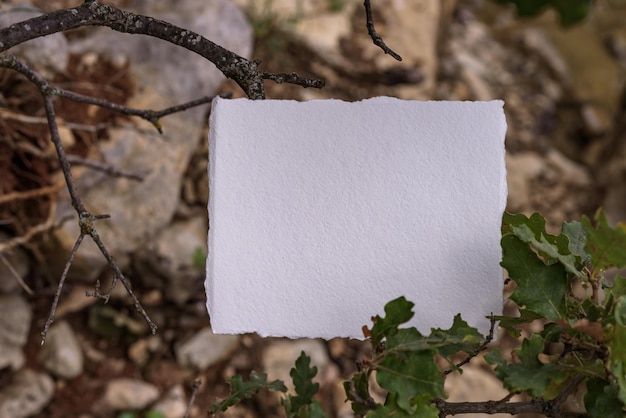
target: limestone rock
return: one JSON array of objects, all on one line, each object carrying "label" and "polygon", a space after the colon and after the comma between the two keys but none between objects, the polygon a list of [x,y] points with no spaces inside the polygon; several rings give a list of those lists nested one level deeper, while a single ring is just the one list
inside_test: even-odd
[{"label": "limestone rock", "polygon": [[181,385],[176,385],[167,392],[164,397],[152,406],[151,410],[159,412],[168,418],[180,418],[184,417],[187,407],[187,402],[184,390]]},{"label": "limestone rock", "polygon": [[159,391],[156,386],[149,383],[138,380],[127,378],[118,378],[108,382],[102,400],[102,407],[106,410],[139,410],[145,408],[158,399]]},{"label": "limestone rock", "polygon": [[227,357],[238,345],[241,337],[237,335],[216,335],[208,328],[204,328],[188,340],[181,344],[176,349],[176,357],[178,362],[181,366],[201,370],[205,369]]},{"label": "limestone rock", "polygon": [[43,409],[51,400],[54,392],[54,383],[52,378],[46,374],[35,372],[29,369],[24,369],[15,374],[12,379],[11,383],[0,391],[0,418],[26,418],[40,413]]},{"label": "limestone rock", "polygon": [[49,331],[45,342],[40,353],[40,360],[46,369],[54,375],[61,378],[68,379],[74,378],[81,374],[83,370],[84,358],[80,345],[73,331],[67,322],[61,321],[52,326]]},{"label": "limestone rock", "polygon": [[15,370],[21,368],[24,363],[24,356],[22,352],[22,348],[26,343],[30,327],[32,315],[31,308],[25,299],[18,295],[0,295],[0,370],[9,367]]},{"label": "limestone rock", "polygon": [[[104,243],[123,269],[128,265],[130,255],[144,245],[153,241],[160,230],[172,220],[178,203],[182,178],[192,152],[201,134],[205,108],[197,108],[168,116],[162,122],[164,134],[160,136],[148,122],[134,120],[128,125],[109,130],[110,141],[100,144],[99,155],[116,168],[146,173],[143,183],[127,179],[117,179],[89,170],[73,170],[79,190],[87,208],[95,214],[110,213],[111,220],[97,222],[96,228]],[[129,59],[137,85],[137,93],[129,102],[128,107],[159,109],[213,94],[225,77],[209,61],[187,50],[151,37],[123,34],[105,28],[71,44],[72,53],[90,52],[106,55],[115,60]],[[211,40],[243,56],[250,56],[252,48],[252,31],[242,11],[228,0],[211,1],[186,0],[177,2],[175,10],[167,1],[138,2],[134,11],[196,31]],[[55,231],[47,256],[55,271],[60,272],[79,232],[75,214],[69,203],[67,192],[61,191],[56,221],[62,224]],[[86,238],[68,275],[74,278],[91,281],[97,277],[107,265],[97,246]]]}]

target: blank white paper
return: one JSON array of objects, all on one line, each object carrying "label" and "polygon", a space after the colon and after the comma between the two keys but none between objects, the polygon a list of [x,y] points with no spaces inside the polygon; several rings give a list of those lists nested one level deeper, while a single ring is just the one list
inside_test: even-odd
[{"label": "blank white paper", "polygon": [[380,97],[353,103],[336,100],[316,100],[307,102],[216,98],[211,109],[209,140],[209,222],[206,294],[212,328],[215,333],[257,333],[262,336],[363,338],[362,325],[371,326],[371,316],[384,313],[384,304],[402,295],[414,302],[416,314],[411,324],[428,334],[431,327],[449,328],[456,313],[484,333],[489,331],[488,315],[502,313],[501,221],[507,198],[504,141],[506,125],[502,101],[478,102],[419,102]]}]

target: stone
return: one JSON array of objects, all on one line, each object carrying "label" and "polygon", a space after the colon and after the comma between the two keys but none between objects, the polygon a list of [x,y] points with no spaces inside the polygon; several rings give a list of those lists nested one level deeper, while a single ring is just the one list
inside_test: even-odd
[{"label": "stone", "polygon": [[102,407],[106,410],[139,410],[147,407],[159,398],[159,391],[157,387],[149,383],[134,379],[128,378],[118,378],[108,382],[102,400]]},{"label": "stone", "polygon": [[48,332],[46,340],[40,352],[39,358],[46,369],[55,376],[64,379],[71,379],[77,377],[83,372],[84,356],[77,338],[69,324],[65,321],[60,321],[52,325]]},{"label": "stone", "polygon": [[173,222],[161,231],[159,235],[136,254],[133,265],[143,280],[153,284],[158,283],[165,288],[164,295],[166,299],[172,301],[181,306],[195,295],[202,289],[204,277],[204,268],[198,267],[196,259],[200,253],[201,260],[206,253],[207,240],[206,235],[208,226],[206,217],[197,217]]},{"label": "stone", "polygon": [[[30,270],[30,261],[26,252],[20,247],[16,247],[8,251],[0,254],[0,293],[11,293],[19,291],[21,287],[15,275],[22,279],[27,275]],[[0,242],[10,239],[7,234],[0,232]]]},{"label": "stone", "polygon": [[166,393],[164,397],[154,404],[151,408],[152,411],[159,412],[165,417],[170,418],[180,418],[184,417],[187,407],[187,402],[182,385],[175,385]]},{"label": "stone", "polygon": [[[57,73],[61,73],[67,69],[69,58],[69,51],[67,39],[63,33],[57,33],[43,37],[40,37],[18,45],[8,50],[8,54],[12,54],[22,59],[45,77],[49,77]],[[36,8],[31,4],[25,2],[16,4],[4,4],[0,6],[0,28],[4,28],[13,24],[39,16],[43,13]]]},{"label": "stone", "polygon": [[[81,167],[73,171],[79,191],[86,206],[95,214],[111,214],[111,220],[97,222],[96,228],[103,241],[122,269],[128,266],[131,254],[154,240],[156,235],[172,220],[178,204],[182,177],[202,130],[206,107],[199,107],[165,117],[162,122],[164,134],[158,136],[153,126],[144,121],[134,120],[127,125],[109,129],[110,140],[99,144],[99,152],[94,152],[116,168],[147,173],[143,182],[110,177]],[[124,34],[104,29],[92,31],[86,38],[73,41],[70,47],[73,53],[98,53],[120,62],[127,58],[132,62],[130,68],[137,84],[135,96],[130,99],[128,106],[143,109],[161,109],[205,96],[212,96],[225,78],[208,60],[185,49],[152,37]],[[206,2],[199,0],[176,1],[175,10],[168,1],[136,2],[137,8],[132,11],[170,22],[195,31],[220,45],[246,57],[250,56],[253,43],[251,28],[242,11],[228,0]],[[60,273],[79,232],[76,216],[69,202],[67,192],[61,191],[56,221],[61,225],[55,231],[46,255],[55,272]],[[106,268],[106,261],[95,244],[89,239],[85,239],[69,272],[70,278],[92,281]]]},{"label": "stone", "polygon": [[52,378],[44,373],[39,373],[29,369],[23,369],[15,374],[12,379],[10,384],[0,390],[0,418],[25,418],[39,414],[52,399],[54,392],[54,382]]},{"label": "stone", "polygon": [[23,346],[26,344],[31,323],[32,315],[32,310],[30,306],[24,298],[16,294],[10,295],[0,295],[0,348],[0,370],[9,367],[14,370],[20,369],[23,365],[25,360],[22,351]]},{"label": "stone", "polygon": [[303,350],[311,359],[311,366],[315,366],[319,369],[314,381],[319,382],[321,377],[325,374],[330,361],[326,347],[322,341],[317,339],[300,339],[296,340],[276,340],[264,350],[262,359],[263,369],[267,374],[269,381],[277,379],[282,380],[292,393],[294,388],[290,374],[291,369],[295,366],[296,361]]},{"label": "stone", "polygon": [[216,335],[208,327],[202,329],[188,340],[176,347],[176,358],[180,366],[199,370],[203,370],[216,363],[225,359],[239,345],[240,339],[240,335]]},{"label": "stone", "polygon": [[538,154],[531,152],[526,152],[514,154],[506,153],[507,180],[507,184],[509,192],[507,210],[511,211],[515,213],[531,209],[530,196],[532,189],[531,180],[539,175],[544,169],[544,163],[542,159]]}]

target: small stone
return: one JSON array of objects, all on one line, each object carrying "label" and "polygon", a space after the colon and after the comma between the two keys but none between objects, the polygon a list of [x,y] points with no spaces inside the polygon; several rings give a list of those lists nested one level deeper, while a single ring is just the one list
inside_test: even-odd
[{"label": "small stone", "polygon": [[168,418],[180,418],[184,417],[187,407],[187,403],[184,390],[181,385],[176,385],[169,390],[163,398],[152,406],[151,411],[159,412],[164,416]]},{"label": "small stone", "polygon": [[102,401],[104,408],[110,410],[139,410],[145,408],[158,399],[159,393],[157,387],[149,383],[138,380],[127,378],[119,378],[108,382]]},{"label": "small stone", "polygon": [[179,345],[176,350],[176,356],[178,363],[182,366],[202,370],[224,359],[239,345],[240,339],[239,335],[216,335],[208,327],[201,330],[187,341]]},{"label": "small stone", "polygon": [[26,342],[30,327],[32,315],[32,311],[28,303],[20,296],[15,294],[13,295],[0,295],[0,348],[0,369],[10,367],[14,370],[20,369],[24,363],[24,356],[22,352],[22,348]]},{"label": "small stone", "polygon": [[54,383],[52,378],[46,374],[35,372],[29,369],[24,369],[15,374],[10,384],[0,391],[0,418],[25,418],[40,413],[52,398],[54,391]]},{"label": "small stone", "polygon": [[66,379],[71,379],[77,377],[83,372],[84,358],[82,350],[74,332],[67,322],[61,321],[52,326],[48,332],[45,343],[40,353],[40,360],[46,369],[55,376]]}]

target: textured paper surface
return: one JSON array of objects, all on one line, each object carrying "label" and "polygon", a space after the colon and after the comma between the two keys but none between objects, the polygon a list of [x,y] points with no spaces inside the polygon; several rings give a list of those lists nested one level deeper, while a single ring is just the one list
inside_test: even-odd
[{"label": "textured paper surface", "polygon": [[206,291],[211,324],[215,333],[256,332],[263,336],[363,338],[362,325],[371,325],[371,315],[384,314],[384,304],[401,295],[416,303],[413,325],[427,334],[431,327],[449,328],[456,313],[485,334],[489,329],[488,315],[502,313],[502,284],[500,227],[507,196],[504,145],[506,126],[502,101],[480,102],[420,102],[381,97],[353,103],[330,99],[305,102],[215,98],[210,121],[209,178],[210,184],[208,249]]}]

